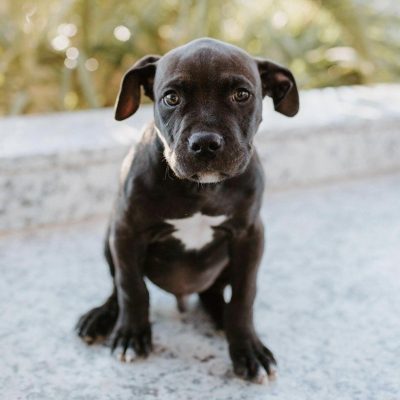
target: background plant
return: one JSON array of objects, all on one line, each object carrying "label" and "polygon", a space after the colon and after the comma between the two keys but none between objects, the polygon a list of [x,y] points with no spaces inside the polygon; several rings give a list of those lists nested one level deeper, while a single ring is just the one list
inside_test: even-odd
[{"label": "background plant", "polygon": [[245,48],[252,54],[272,58],[291,68],[299,81],[299,86],[304,88],[397,81],[400,75],[399,57],[400,51],[400,8],[397,0],[219,0],[149,0],[145,1],[89,0],[1,0],[0,8],[0,114],[32,113],[109,106],[113,104],[122,74],[137,58],[149,53],[163,53],[196,37],[210,36],[231,42]]}]

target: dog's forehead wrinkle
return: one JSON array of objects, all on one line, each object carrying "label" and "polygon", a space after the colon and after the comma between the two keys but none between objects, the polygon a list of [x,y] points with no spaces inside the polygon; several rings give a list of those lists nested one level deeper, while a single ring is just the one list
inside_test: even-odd
[{"label": "dog's forehead wrinkle", "polygon": [[[235,87],[243,86],[253,90],[258,86],[257,78],[253,75],[249,74],[231,73],[225,70],[208,72],[203,70],[201,75],[205,74],[207,79],[205,81],[201,79],[200,74],[189,72],[183,74],[179,73],[171,76],[166,80],[162,80],[158,85],[158,90],[164,92],[169,89],[182,90],[192,94],[200,92],[207,97],[213,96],[215,91],[229,90]],[[203,82],[199,85],[199,80]]]},{"label": "dog's forehead wrinkle", "polygon": [[177,75],[172,75],[167,79],[161,81],[158,86],[159,89],[164,90],[171,88],[172,89],[178,89],[191,90],[193,87],[193,80],[191,76],[187,74],[184,75],[180,74],[175,74]]},{"label": "dog's forehead wrinkle", "polygon": [[256,82],[253,75],[245,74],[236,72],[232,73],[223,71],[220,75],[219,79],[222,84],[229,85],[238,85],[243,84],[247,85],[252,86],[256,84]]}]

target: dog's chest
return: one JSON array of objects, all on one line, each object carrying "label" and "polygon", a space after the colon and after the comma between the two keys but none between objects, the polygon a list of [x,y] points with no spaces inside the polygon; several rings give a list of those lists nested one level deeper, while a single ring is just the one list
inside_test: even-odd
[{"label": "dog's chest", "polygon": [[179,219],[167,219],[166,222],[174,227],[174,231],[172,232],[172,236],[183,244],[186,250],[199,250],[208,244],[213,240],[214,228],[222,224],[227,218],[225,215],[214,216],[210,216],[197,212],[191,216]]}]

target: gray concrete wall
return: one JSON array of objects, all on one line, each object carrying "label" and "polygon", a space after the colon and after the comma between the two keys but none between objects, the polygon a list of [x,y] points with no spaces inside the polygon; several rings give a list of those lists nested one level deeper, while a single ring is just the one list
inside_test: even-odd
[{"label": "gray concrete wall", "polygon": [[[139,140],[141,130],[152,117],[152,106],[143,106],[135,116],[124,122],[114,122],[112,110],[104,109],[72,113],[62,113],[40,116],[13,117],[0,119],[0,232],[42,225],[78,221],[92,216],[105,215],[109,212],[118,182],[118,170],[123,157],[130,145]],[[264,118],[256,138],[257,146],[265,169],[268,187],[277,190],[290,187],[308,185],[400,170],[400,85],[379,85],[368,87],[351,87],[331,88],[301,92],[301,111],[295,118],[287,118],[273,111],[271,102],[267,99],[264,105]]]}]

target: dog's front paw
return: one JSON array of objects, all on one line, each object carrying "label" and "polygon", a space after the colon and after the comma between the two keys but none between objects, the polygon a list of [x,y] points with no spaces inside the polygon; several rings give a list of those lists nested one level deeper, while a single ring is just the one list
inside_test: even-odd
[{"label": "dog's front paw", "polygon": [[242,378],[250,380],[260,380],[262,376],[261,371],[262,367],[270,377],[273,375],[273,371],[272,367],[277,365],[276,361],[271,351],[266,347],[263,344],[257,337],[250,337],[231,343],[229,346],[229,350],[233,365],[235,374]]},{"label": "dog's front paw", "polygon": [[150,324],[138,329],[133,324],[125,323],[118,323],[118,321],[110,337],[111,352],[114,352],[117,348],[121,348],[120,357],[121,361],[126,361],[125,357],[128,350],[131,350],[135,352],[137,356],[143,357],[147,357],[153,348],[152,343],[152,336]]}]

